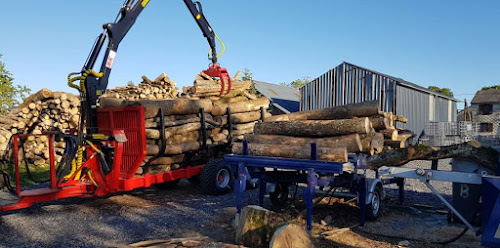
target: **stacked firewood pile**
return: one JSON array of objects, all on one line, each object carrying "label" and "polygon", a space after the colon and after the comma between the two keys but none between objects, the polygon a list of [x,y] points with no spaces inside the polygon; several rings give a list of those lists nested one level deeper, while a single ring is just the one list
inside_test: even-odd
[{"label": "stacked firewood pile", "polygon": [[[9,144],[10,137],[14,134],[23,133],[41,134],[44,131],[54,130],[54,128],[65,129],[69,129],[76,128],[79,120],[78,118],[80,101],[78,97],[72,94],[61,92],[53,92],[47,89],[43,89],[27,97],[24,102],[8,114],[0,117],[0,151],[3,155]],[[44,165],[49,158],[47,136],[33,136],[24,141],[22,152],[24,153],[28,162],[38,165]],[[64,152],[64,143],[60,144],[56,144],[56,160],[60,161],[62,153]]]},{"label": "stacked firewood pile", "polygon": [[161,99],[169,99],[176,98],[180,96],[180,94],[177,90],[175,82],[170,80],[168,76],[164,72],[153,81],[152,81],[145,76],[142,76],[142,82],[137,86],[131,85],[123,87],[118,87],[114,89],[110,89],[101,97],[122,99],[129,100],[135,100],[146,99],[150,100]]},{"label": "stacked firewood pile", "polygon": [[[263,156],[310,159],[310,143],[317,143],[318,159],[343,162],[347,162],[347,153],[358,153],[377,154],[394,147],[398,148],[407,146],[413,134],[407,130],[399,130],[393,127],[395,121],[406,122],[406,118],[388,113],[379,111],[377,101],[360,103],[315,110],[306,111],[274,116],[265,119],[265,122],[255,124],[254,134],[246,134],[244,139],[248,141],[250,155]],[[233,144],[233,153],[242,154],[242,143]]]}]

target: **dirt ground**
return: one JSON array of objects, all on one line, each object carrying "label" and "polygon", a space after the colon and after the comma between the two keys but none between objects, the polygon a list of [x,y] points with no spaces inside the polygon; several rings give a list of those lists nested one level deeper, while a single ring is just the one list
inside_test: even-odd
[{"label": "dirt ground", "polygon": [[[234,242],[234,229],[232,225],[235,214],[235,196],[231,194],[220,196],[207,196],[202,193],[198,186],[182,181],[176,189],[159,190],[150,188],[99,199],[72,199],[54,202],[0,215],[0,247],[120,247],[124,245],[145,240],[190,237],[207,237],[203,247],[225,247]],[[388,199],[383,205],[381,216],[375,222],[369,222],[363,227],[357,226],[359,210],[352,203],[342,203],[343,199],[334,199],[332,204],[328,205],[326,198],[314,208],[314,216],[313,241],[316,247],[402,247],[399,242],[407,240],[411,247],[443,247],[429,242],[448,239],[455,236],[463,230],[462,226],[448,223],[445,215],[413,208],[411,199],[403,206],[394,203],[395,199]],[[475,247],[480,245],[480,240],[469,231],[463,238],[445,247]],[[286,215],[304,224],[305,213],[299,202],[298,207],[288,210]],[[258,204],[257,190],[245,192],[243,205]],[[268,199],[263,207],[271,208]]]}]

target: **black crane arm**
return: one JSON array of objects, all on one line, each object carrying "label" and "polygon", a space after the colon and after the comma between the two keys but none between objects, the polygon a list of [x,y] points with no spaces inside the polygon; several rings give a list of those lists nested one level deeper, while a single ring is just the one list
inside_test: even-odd
[{"label": "black crane arm", "polygon": [[[87,118],[87,133],[93,133],[97,132],[97,108],[96,104],[99,96],[105,93],[108,83],[109,76],[111,71],[118,46],[135,22],[137,18],[145,7],[146,7],[150,0],[126,0],[121,9],[114,23],[108,23],[103,25],[104,30],[98,37],[85,64],[82,69],[81,74],[86,75],[83,83],[85,91],[82,97],[83,110],[81,114],[83,118]],[[183,0],[195,20],[202,31],[208,42],[211,49],[211,56],[209,59],[215,64],[217,63],[215,34],[205,17],[200,3],[189,0]],[[87,72],[93,69],[104,44],[107,38],[108,44],[100,70],[101,76],[92,75]]]}]

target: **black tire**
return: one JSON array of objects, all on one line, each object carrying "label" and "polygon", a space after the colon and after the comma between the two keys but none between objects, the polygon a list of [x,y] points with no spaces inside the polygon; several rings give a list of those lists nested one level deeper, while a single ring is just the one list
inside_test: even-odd
[{"label": "black tire", "polygon": [[289,201],[289,184],[283,183],[277,183],[276,186],[275,191],[269,193],[270,200],[273,206],[278,209],[282,210],[289,206],[290,202]]},{"label": "black tire", "polygon": [[157,184],[155,184],[155,186],[156,188],[164,190],[165,189],[172,189],[177,187],[180,180],[180,179],[177,180],[169,181]]},{"label": "black tire", "polygon": [[381,195],[380,189],[377,188],[373,193],[372,201],[366,206],[366,218],[369,220],[374,220],[379,216],[381,208],[381,199],[382,193]]},{"label": "black tire", "polygon": [[210,159],[208,163],[204,166],[201,172],[201,186],[204,193],[211,195],[219,195],[226,194],[232,191],[234,180],[234,175],[232,171],[230,166],[224,165],[222,159]]}]

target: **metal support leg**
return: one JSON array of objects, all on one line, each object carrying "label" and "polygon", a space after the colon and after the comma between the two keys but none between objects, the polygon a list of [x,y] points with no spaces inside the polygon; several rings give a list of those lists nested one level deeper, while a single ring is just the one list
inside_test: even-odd
[{"label": "metal support leg", "polygon": [[441,200],[457,217],[472,231],[477,232],[476,228],[475,228],[458,212],[447,200],[443,198],[439,192],[431,185],[430,185],[428,181],[424,181],[424,184]]},{"label": "metal support leg", "polygon": [[358,203],[360,211],[360,226],[364,226],[366,217],[366,197],[367,193],[366,180],[364,176],[362,176],[359,181],[358,190],[358,194],[359,198],[358,199]]},{"label": "metal support leg", "polygon": [[306,202],[307,213],[306,214],[307,226],[307,230],[309,234],[311,234],[312,228],[312,219],[313,203],[313,199],[315,195],[315,188],[317,183],[317,179],[315,175],[314,169],[308,169],[307,183],[307,187],[305,191],[304,192],[304,198]]},{"label": "metal support leg", "polygon": [[260,173],[261,173],[259,179],[259,205],[262,206],[263,206],[264,202],[264,196],[266,193],[266,178],[265,169],[262,169]]},{"label": "metal support leg", "polygon": [[403,178],[397,178],[397,184],[399,191],[399,200],[400,204],[403,204],[404,202],[405,191],[404,186],[405,179]]},{"label": "metal support leg", "polygon": [[245,164],[243,163],[239,163],[238,166],[238,178],[235,182],[235,191],[237,198],[237,212],[235,218],[235,226],[239,226],[239,217],[241,213],[242,205],[242,201],[243,193],[246,187],[246,181]]}]

